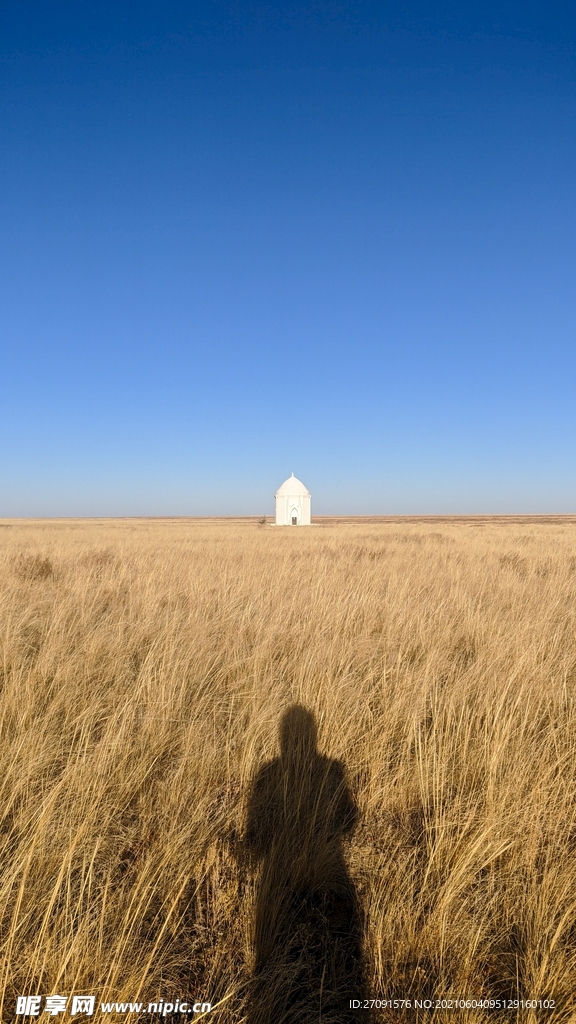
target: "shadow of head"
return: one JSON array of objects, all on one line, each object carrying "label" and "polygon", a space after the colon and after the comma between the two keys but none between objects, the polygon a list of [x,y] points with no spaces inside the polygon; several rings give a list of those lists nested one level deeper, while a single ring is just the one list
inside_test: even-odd
[{"label": "shadow of head", "polygon": [[293,705],[283,715],[280,724],[279,731],[281,758],[286,764],[291,761],[312,760],[317,752],[317,729],[314,715],[302,705]]}]

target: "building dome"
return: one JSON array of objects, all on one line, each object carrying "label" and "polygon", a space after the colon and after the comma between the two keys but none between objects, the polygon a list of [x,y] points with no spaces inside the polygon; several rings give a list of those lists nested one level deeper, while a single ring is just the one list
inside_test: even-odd
[{"label": "building dome", "polygon": [[310,493],[302,482],[292,474],[291,477],[284,481],[278,489],[275,496],[277,497],[283,495],[293,495],[297,494],[306,496],[310,496]]}]

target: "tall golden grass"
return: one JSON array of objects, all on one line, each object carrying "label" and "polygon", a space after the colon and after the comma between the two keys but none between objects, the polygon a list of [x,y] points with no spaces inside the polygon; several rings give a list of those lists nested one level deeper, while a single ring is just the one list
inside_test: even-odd
[{"label": "tall golden grass", "polygon": [[[278,755],[278,727],[283,711],[299,703],[316,717],[319,751],[342,763],[359,809],[357,826],[344,841],[347,864],[365,915],[365,994],[373,998],[555,999],[555,1010],[506,1011],[506,1019],[573,1021],[576,974],[576,531],[575,525],[371,524],[284,531],[252,523],[89,522],[10,523],[0,530],[1,624],[0,916],[2,1021],[13,1021],[17,994],[88,993],[103,1001],[167,1000],[188,992],[215,1005],[209,1019],[237,1024],[255,1016],[250,1004],[258,868],[241,858],[248,794],[260,766]],[[462,1021],[494,1020],[488,1010],[465,1008],[449,1016]],[[406,1014],[379,1012],[374,1019],[425,1019],[413,1010]],[[446,1016],[429,1010],[426,1021]]]}]

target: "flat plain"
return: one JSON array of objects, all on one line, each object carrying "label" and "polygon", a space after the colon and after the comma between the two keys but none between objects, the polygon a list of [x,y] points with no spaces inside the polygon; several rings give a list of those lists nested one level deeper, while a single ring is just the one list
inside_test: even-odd
[{"label": "flat plain", "polygon": [[[576,962],[576,519],[486,519],[322,520],[314,529],[277,529],[254,520],[4,521],[0,526],[0,683],[1,687],[0,964],[1,1021],[13,1021],[17,994],[94,993],[98,1002],[173,1001],[188,994],[215,1006],[206,1018],[217,1022],[349,1021],[351,985],[362,999],[411,1001],[410,1011],[378,1006],[359,1015],[362,1020],[575,1020]],[[275,907],[263,904],[263,873],[271,870],[273,840],[250,843],[248,818],[255,815],[255,779],[291,778],[297,844],[314,868],[315,885],[274,940]],[[310,834],[320,826],[310,775],[324,767],[340,780],[352,810],[340,830],[324,837],[332,861]],[[303,731],[280,756],[282,730],[289,721]],[[268,904],[296,883],[278,879],[266,889]],[[447,1014],[435,1000],[469,1000]],[[514,1006],[514,1000],[548,1000],[548,1008]],[[274,950],[259,964],[265,929]],[[121,1020],[154,1019],[134,1011]]]}]

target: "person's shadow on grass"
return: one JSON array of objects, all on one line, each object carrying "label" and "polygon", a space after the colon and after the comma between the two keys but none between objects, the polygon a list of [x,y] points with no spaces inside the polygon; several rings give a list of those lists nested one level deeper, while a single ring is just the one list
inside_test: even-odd
[{"label": "person's shadow on grass", "polygon": [[317,752],[314,715],[301,705],[294,705],[285,712],[280,723],[280,757],[262,766],[252,782],[248,801],[245,848],[253,867],[260,866],[254,929],[254,968],[249,997],[248,1014],[249,1024],[306,1024],[311,1021],[335,1024],[357,1021],[359,1012],[350,1002],[364,999],[362,953],[363,924],[359,901],[345,863],[341,839],[354,829],[358,811],[346,782],[343,764]]}]

